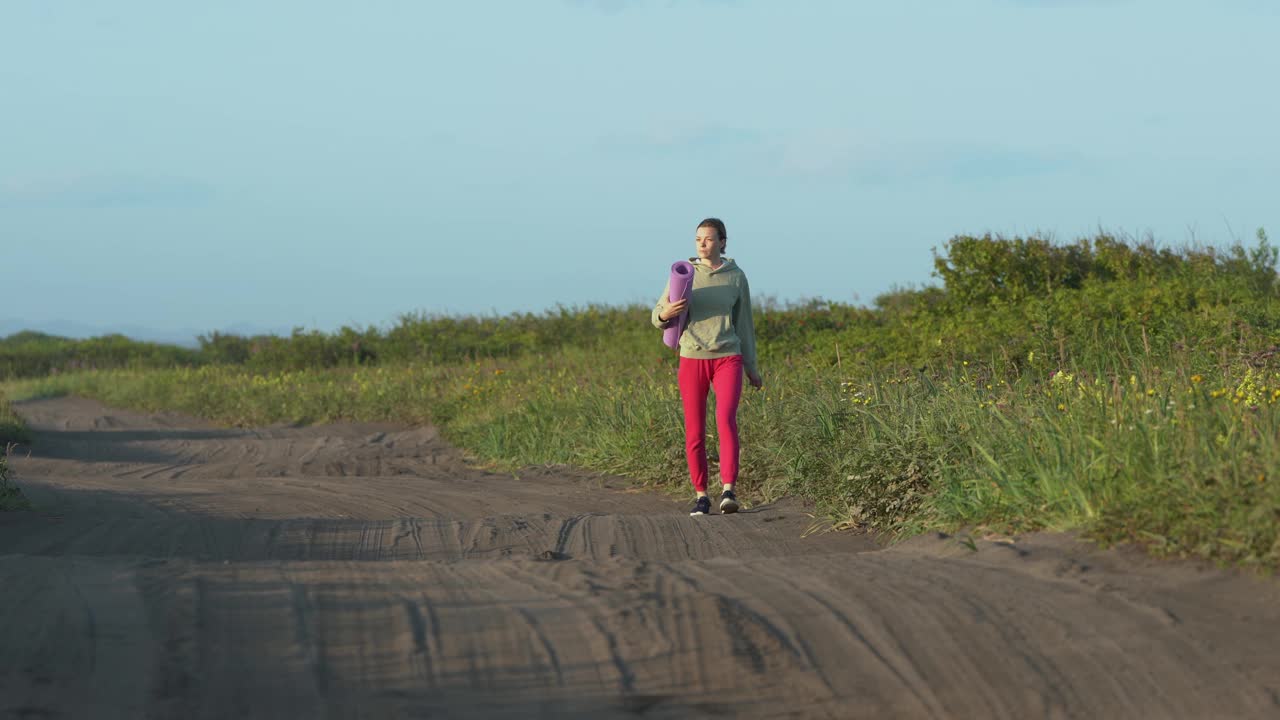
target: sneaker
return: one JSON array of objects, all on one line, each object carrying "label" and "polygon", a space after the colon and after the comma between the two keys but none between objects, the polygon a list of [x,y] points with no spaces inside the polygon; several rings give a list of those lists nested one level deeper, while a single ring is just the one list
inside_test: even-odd
[{"label": "sneaker", "polygon": [[710,499],[704,496],[698,498],[693,509],[690,514],[691,516],[708,515],[711,513],[711,506]]},{"label": "sneaker", "polygon": [[727,514],[736,513],[739,509],[739,504],[733,491],[726,491],[722,493],[719,505],[720,512]]}]

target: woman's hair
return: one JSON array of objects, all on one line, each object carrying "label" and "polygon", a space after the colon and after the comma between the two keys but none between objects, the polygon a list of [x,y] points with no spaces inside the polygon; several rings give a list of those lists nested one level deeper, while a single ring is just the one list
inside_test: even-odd
[{"label": "woman's hair", "polygon": [[723,253],[727,246],[727,232],[724,224],[722,220],[713,217],[702,220],[696,228],[699,229],[706,227],[712,228],[716,230],[718,238],[721,242],[720,252]]}]

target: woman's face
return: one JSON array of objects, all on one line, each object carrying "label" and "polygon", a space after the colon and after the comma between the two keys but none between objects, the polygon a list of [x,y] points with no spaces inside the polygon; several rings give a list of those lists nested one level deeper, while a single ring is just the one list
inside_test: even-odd
[{"label": "woman's face", "polygon": [[720,257],[720,241],[716,229],[712,227],[702,227],[697,230],[695,238],[695,245],[698,257],[704,259],[712,259]]}]

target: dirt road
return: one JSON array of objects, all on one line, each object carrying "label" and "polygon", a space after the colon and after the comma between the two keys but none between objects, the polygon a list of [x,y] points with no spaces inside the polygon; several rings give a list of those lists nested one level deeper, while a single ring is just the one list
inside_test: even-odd
[{"label": "dirt road", "polygon": [[18,406],[38,434],[31,455],[11,459],[16,479],[39,509],[0,515],[0,718],[690,717],[941,718],[1258,718],[1280,716],[1280,582],[1178,563],[1154,562],[1134,552],[1101,552],[1051,534],[968,549],[953,539],[929,537],[884,550],[863,535],[802,536],[810,521],[796,505],[780,504],[733,516],[689,517],[684,503],[625,489],[625,484],[547,470],[498,475],[470,467],[430,430],[356,424],[226,431],[180,415],[122,412],[80,399],[57,399]]}]

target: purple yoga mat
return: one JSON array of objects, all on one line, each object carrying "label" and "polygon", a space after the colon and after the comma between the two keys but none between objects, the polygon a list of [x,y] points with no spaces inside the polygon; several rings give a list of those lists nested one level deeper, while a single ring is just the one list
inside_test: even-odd
[{"label": "purple yoga mat", "polygon": [[[689,298],[695,270],[693,265],[687,261],[678,261],[671,266],[668,297],[669,303]],[[674,320],[673,324],[664,330],[663,341],[669,348],[676,349],[679,345],[679,340],[686,326],[688,318],[688,309]]]}]

